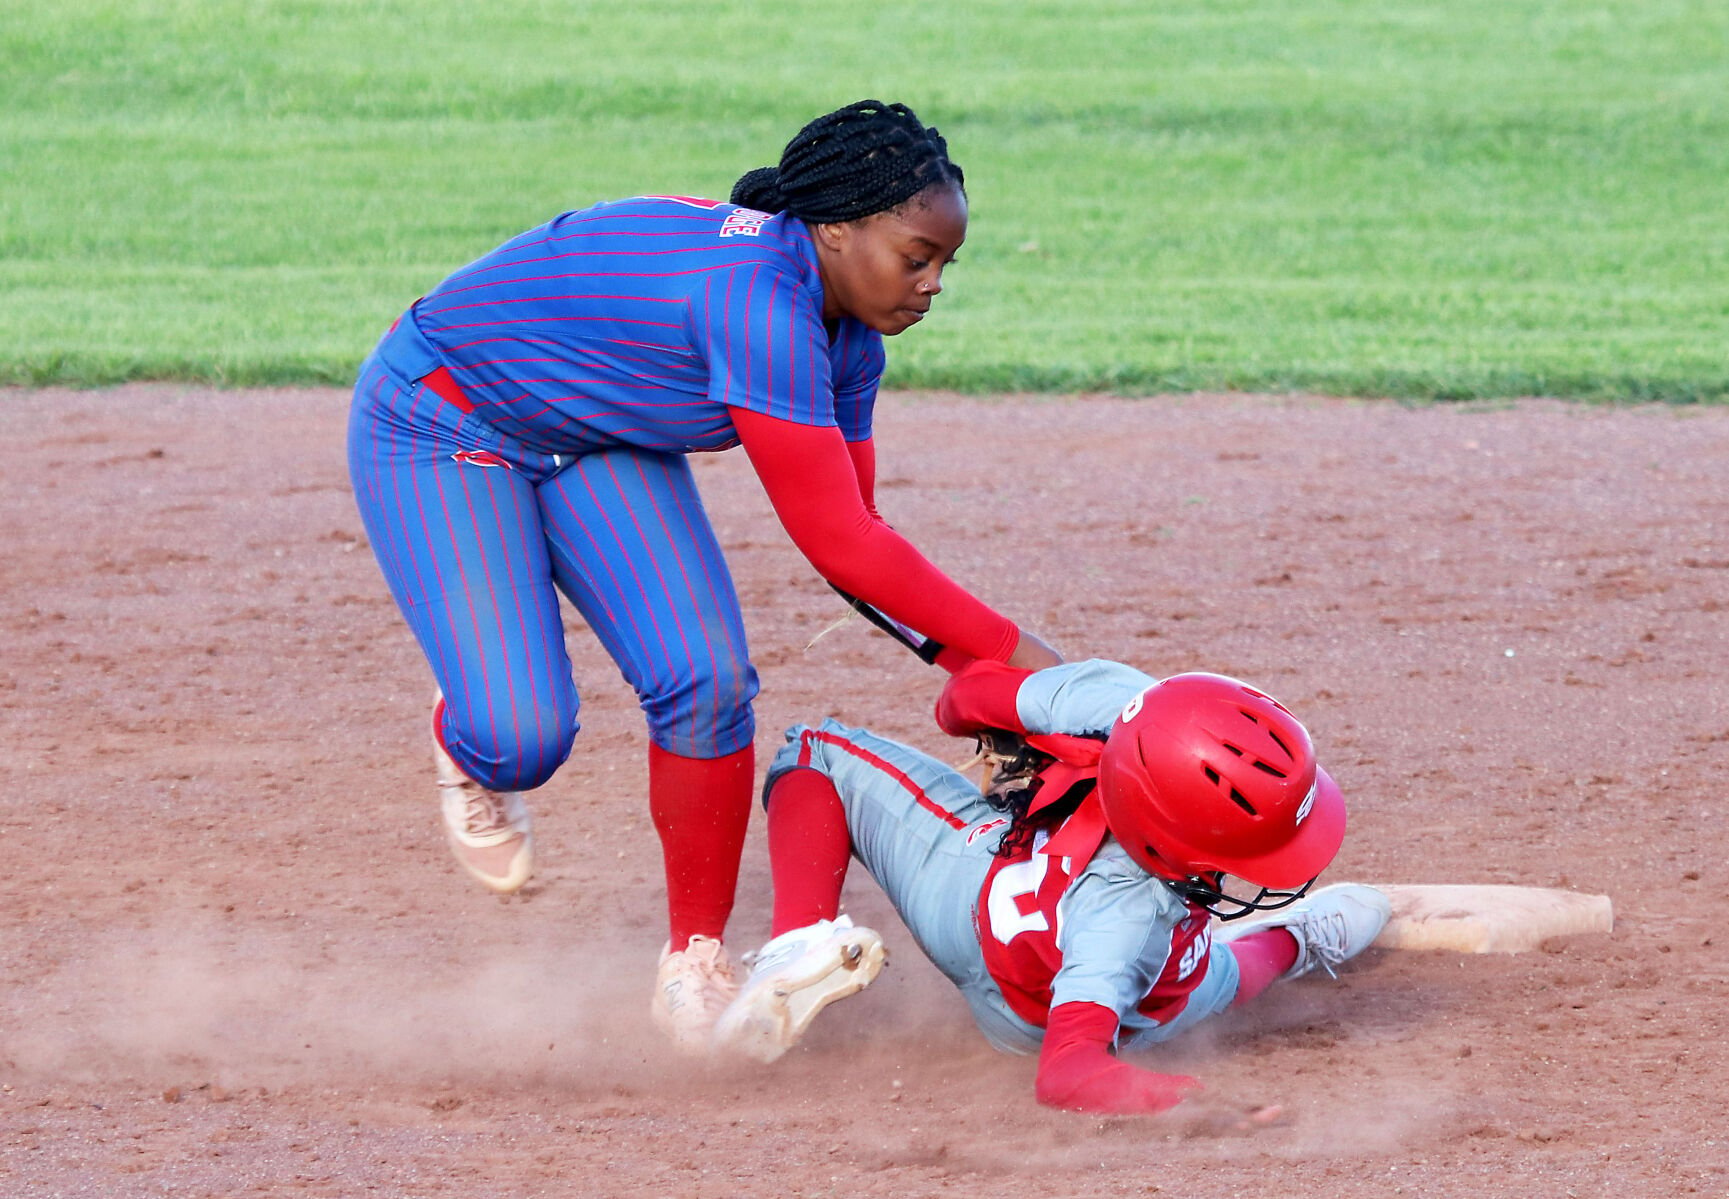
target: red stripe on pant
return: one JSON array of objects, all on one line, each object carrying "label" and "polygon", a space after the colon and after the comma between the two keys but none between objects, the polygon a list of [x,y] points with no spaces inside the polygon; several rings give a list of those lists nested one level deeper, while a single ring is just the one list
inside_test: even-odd
[{"label": "red stripe on pant", "polygon": [[809,765],[809,745],[812,740],[837,747],[886,774],[911,793],[917,804],[957,830],[966,828],[968,824],[934,801],[905,773],[886,760],[841,737],[816,729],[806,729],[801,736],[801,765]]}]

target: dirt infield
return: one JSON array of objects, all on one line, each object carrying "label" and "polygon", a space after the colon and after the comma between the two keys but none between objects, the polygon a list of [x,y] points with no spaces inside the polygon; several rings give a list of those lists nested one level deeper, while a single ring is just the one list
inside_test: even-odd
[{"label": "dirt infield", "polygon": [[[1094,1119],[1037,1108],[1030,1061],[994,1055],[860,870],[849,883],[849,909],[886,933],[894,960],[875,988],[825,1014],[804,1046],[771,1069],[699,1069],[670,1056],[648,1024],[646,999],[664,912],[658,849],[644,805],[644,738],[633,698],[571,616],[585,726],[570,764],[536,797],[541,874],[521,898],[495,900],[459,876],[440,842],[424,742],[430,679],[384,590],[349,498],[341,449],[346,397],[334,391],[225,392],[150,386],[105,392],[0,391],[5,554],[0,561],[0,847],[0,1192],[8,1196],[1231,1196],[1729,1195],[1729,917],[1724,860],[1729,846],[1729,409],[1592,409],[1533,402],[1474,409],[1241,396],[1078,401],[889,396],[878,412],[883,512],[939,563],[1071,655],[1118,657],[1158,674],[1206,668],[1254,680],[1297,710],[1350,800],[1353,826],[1330,880],[1527,883],[1610,894],[1617,929],[1497,956],[1372,951],[1340,976],[1296,983],[1141,1062],[1202,1077],[1203,1096],[1158,1119]],[[735,573],[762,677],[759,760],[790,722],[834,713],[960,760],[969,748],[927,726],[939,679],[858,620],[805,647],[841,610],[779,531],[741,454],[701,457],[697,473]],[[768,883],[758,818],[730,939],[747,949],[766,932]]]}]

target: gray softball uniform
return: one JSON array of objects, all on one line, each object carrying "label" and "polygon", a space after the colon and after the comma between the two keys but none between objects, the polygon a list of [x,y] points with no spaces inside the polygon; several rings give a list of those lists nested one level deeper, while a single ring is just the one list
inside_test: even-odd
[{"label": "gray softball uniform", "polygon": [[[1117,1013],[1124,1048],[1163,1041],[1228,1006],[1237,992],[1238,972],[1233,954],[1211,952],[1207,919],[1133,861],[1112,838],[1082,867],[1041,854],[1042,834],[1028,852],[1006,861],[992,854],[1008,824],[966,775],[916,749],[830,719],[817,726],[795,725],[770,766],[764,794],[785,771],[806,766],[830,778],[844,806],[855,854],[885,892],[924,953],[962,991],[982,1032],[998,1049],[1018,1053],[1037,1052],[1048,1008],[1070,1002],[1096,1003]],[[1030,675],[1017,694],[1017,711],[1029,733],[1107,733],[1126,704],[1156,681],[1142,672],[1107,660],[1062,664]],[[985,938],[993,938],[997,976],[986,965]]]}]

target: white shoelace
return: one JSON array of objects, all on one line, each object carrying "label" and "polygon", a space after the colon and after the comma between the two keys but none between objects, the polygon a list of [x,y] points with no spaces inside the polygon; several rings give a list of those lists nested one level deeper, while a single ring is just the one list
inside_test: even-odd
[{"label": "white shoelace", "polygon": [[503,796],[470,781],[459,784],[463,794],[463,830],[468,836],[481,837],[520,833],[510,816],[507,804]]},{"label": "white shoelace", "polygon": [[483,835],[504,831],[508,825],[503,804],[491,793],[477,787],[478,795],[469,795],[465,808],[464,821],[465,831],[472,835]]},{"label": "white shoelace", "polygon": [[1312,922],[1317,934],[1315,939],[1309,941],[1308,950],[1318,965],[1332,978],[1337,978],[1335,967],[1343,963],[1347,956],[1345,951],[1350,929],[1348,917],[1341,911],[1333,911]]}]

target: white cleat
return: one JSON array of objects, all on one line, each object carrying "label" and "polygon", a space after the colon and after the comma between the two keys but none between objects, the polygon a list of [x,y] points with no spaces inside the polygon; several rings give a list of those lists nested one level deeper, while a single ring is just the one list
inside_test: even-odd
[{"label": "white cleat", "polygon": [[709,1053],[713,1027],[738,991],[735,968],[722,942],[709,936],[692,935],[685,949],[673,953],[670,942],[663,948],[650,1010],[656,1025],[671,1039],[680,1051],[698,1056]]},{"label": "white cleat", "polygon": [[1319,968],[1336,978],[1336,967],[1356,956],[1372,943],[1392,916],[1388,898],[1374,887],[1343,882],[1322,888],[1283,909],[1256,920],[1231,922],[1222,926],[1214,935],[1215,942],[1224,943],[1270,928],[1285,928],[1299,942],[1295,964],[1281,977],[1281,981],[1301,977]]},{"label": "white cleat", "polygon": [[714,1038],[717,1049],[766,1063],[776,1060],[799,1041],[823,1007],[862,990],[878,976],[887,958],[880,935],[867,928],[855,927],[848,916],[781,933],[766,944],[751,958],[752,971],[735,999],[715,1025]]},{"label": "white cleat", "polygon": [[473,877],[497,894],[510,894],[521,888],[532,874],[532,830],[529,812],[521,792],[495,792],[466,777],[434,737],[434,755],[443,822],[448,842],[456,861]]}]

